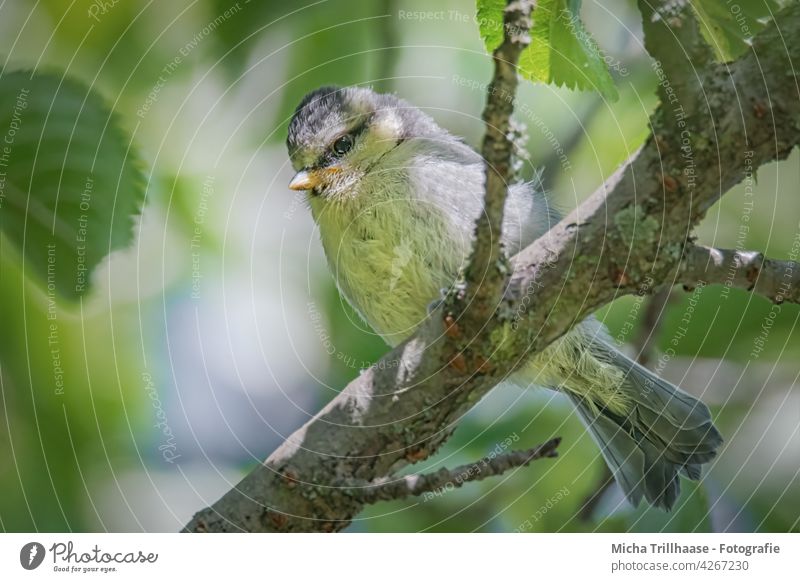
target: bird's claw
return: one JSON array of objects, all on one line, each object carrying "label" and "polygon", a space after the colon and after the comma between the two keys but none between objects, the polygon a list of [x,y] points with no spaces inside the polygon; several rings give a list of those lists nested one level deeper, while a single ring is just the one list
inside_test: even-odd
[{"label": "bird's claw", "polygon": [[431,302],[427,306],[427,314],[430,315],[444,304],[446,298],[451,291],[451,288],[440,288],[439,293],[439,298]]},{"label": "bird's claw", "polygon": [[434,300],[427,305],[427,315],[431,315],[444,304],[444,298]]}]

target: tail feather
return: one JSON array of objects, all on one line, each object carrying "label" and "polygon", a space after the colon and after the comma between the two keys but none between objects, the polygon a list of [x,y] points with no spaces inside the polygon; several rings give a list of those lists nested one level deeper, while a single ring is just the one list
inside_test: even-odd
[{"label": "tail feather", "polygon": [[620,425],[610,418],[602,414],[580,397],[570,392],[566,393],[575,405],[579,416],[588,428],[591,435],[599,447],[602,455],[618,483],[628,499],[634,506],[638,506],[644,494],[643,477],[645,469],[645,458],[635,439]]},{"label": "tail feather", "polygon": [[605,459],[630,502],[637,506],[643,497],[654,506],[670,510],[680,493],[679,473],[694,481],[700,478],[702,465],[712,460],[723,439],[713,424],[709,410],[702,402],[668,383],[599,340],[593,340],[589,349],[596,355],[624,372],[624,381],[620,388],[630,399],[633,408],[624,416],[609,410],[599,403],[587,401],[586,396],[567,392],[600,448]]},{"label": "tail feather", "polygon": [[695,481],[699,480],[701,476],[701,465],[697,464],[689,464],[681,467],[681,473],[688,478]]}]

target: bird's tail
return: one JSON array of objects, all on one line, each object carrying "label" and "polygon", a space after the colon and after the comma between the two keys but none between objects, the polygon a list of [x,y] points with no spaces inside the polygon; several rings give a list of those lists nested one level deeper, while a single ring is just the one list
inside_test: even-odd
[{"label": "bird's tail", "polygon": [[627,401],[626,412],[615,411],[588,395],[565,390],[577,407],[578,413],[602,451],[603,456],[629,501],[635,506],[644,498],[654,506],[670,510],[680,493],[679,473],[695,481],[700,478],[702,465],[714,458],[723,438],[713,424],[709,410],[702,402],[665,381],[600,340],[592,339],[588,347],[592,357],[622,372],[622,381],[618,389]]}]

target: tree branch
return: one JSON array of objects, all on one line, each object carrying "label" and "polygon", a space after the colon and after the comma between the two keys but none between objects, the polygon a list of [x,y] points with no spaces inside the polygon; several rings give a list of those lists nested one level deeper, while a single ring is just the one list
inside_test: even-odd
[{"label": "tree branch", "polygon": [[690,245],[686,250],[682,262],[679,282],[692,289],[700,283],[709,284],[721,284],[727,287],[735,287],[759,294],[778,304],[785,302],[800,304],[800,265],[792,258],[788,260],[778,260],[767,258],[760,252],[722,249],[696,245]]},{"label": "tree branch", "polygon": [[472,340],[473,351],[459,359],[448,348],[449,336],[438,317],[430,317],[413,336],[352,382],[330,403],[217,502],[195,515],[184,531],[329,531],[343,529],[364,506],[340,487],[343,482],[354,479],[370,482],[396,473],[400,468],[431,455],[449,436],[462,416],[519,364],[548,345],[597,308],[625,294],[638,292],[648,279],[661,285],[678,275],[690,230],[721,195],[761,164],[784,158],[800,140],[800,93],[793,66],[800,58],[800,5],[794,4],[780,13],[776,21],[755,38],[752,52],[732,65],[706,64],[695,71],[705,99],[684,103],[679,116],[673,115],[675,103],[664,102],[650,119],[653,133],[636,155],[573,213],[513,259],[514,273],[498,312]]},{"label": "tree branch", "polygon": [[460,487],[467,482],[483,480],[488,477],[500,475],[513,468],[525,467],[533,460],[558,457],[557,448],[562,439],[556,438],[528,450],[514,451],[493,456],[488,456],[477,462],[463,465],[451,470],[443,468],[434,473],[411,475],[394,479],[390,478],[381,478],[370,484],[355,488],[353,493],[362,503],[369,504],[421,495],[427,492],[442,491]]},{"label": "tree branch", "polygon": [[530,43],[531,12],[534,5],[533,0],[508,0],[504,15],[504,40],[493,53],[494,75],[487,89],[487,99],[482,118],[485,124],[485,132],[481,152],[485,162],[485,196],[484,211],[477,221],[472,252],[465,275],[466,293],[461,307],[475,305],[463,314],[470,329],[477,331],[491,318],[502,295],[510,273],[500,242],[505,202],[507,197],[509,180],[512,174],[512,159],[514,145],[509,137],[510,124],[518,82],[517,65],[521,53]]}]

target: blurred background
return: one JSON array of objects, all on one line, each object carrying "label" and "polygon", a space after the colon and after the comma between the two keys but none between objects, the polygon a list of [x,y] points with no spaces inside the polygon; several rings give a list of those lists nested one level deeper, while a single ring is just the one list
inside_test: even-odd
[{"label": "blurred background", "polygon": [[[480,116],[491,66],[479,35],[472,1],[381,0],[261,1],[238,0],[153,1],[7,0],[0,5],[0,55],[7,68],[65,72],[91,86],[118,112],[140,155],[146,178],[146,206],[135,226],[135,244],[111,255],[94,274],[91,294],[58,312],[61,378],[56,376],[48,343],[48,302],[40,284],[25,277],[19,257],[4,243],[0,248],[0,528],[6,531],[177,531],[198,510],[214,501],[388,348],[341,300],[327,269],[303,196],[286,189],[291,173],[284,146],[286,123],[301,96],[322,84],[364,84],[395,92],[428,112],[443,126],[477,146],[482,130]],[[441,452],[413,470],[474,462],[508,439],[519,449],[562,435],[560,457],[433,497],[369,506],[348,531],[797,531],[800,518],[799,308],[712,286],[690,292],[679,289],[650,298],[623,297],[598,314],[624,349],[710,405],[727,442],[700,488],[684,483],[684,497],[671,515],[626,506],[615,486],[603,490],[604,463],[566,401],[550,392],[498,387],[470,413]],[[598,95],[523,83],[516,118],[528,126],[530,161],[523,170],[529,178],[538,167],[556,204],[568,210],[576,206],[644,141],[657,81],[643,48],[639,13],[634,1],[586,0],[583,19],[605,53],[621,97],[610,104]],[[697,234],[703,244],[760,250],[785,259],[800,236],[800,157],[796,150],[786,162],[765,166],[710,211]],[[589,512],[580,510],[598,489]]]}]

